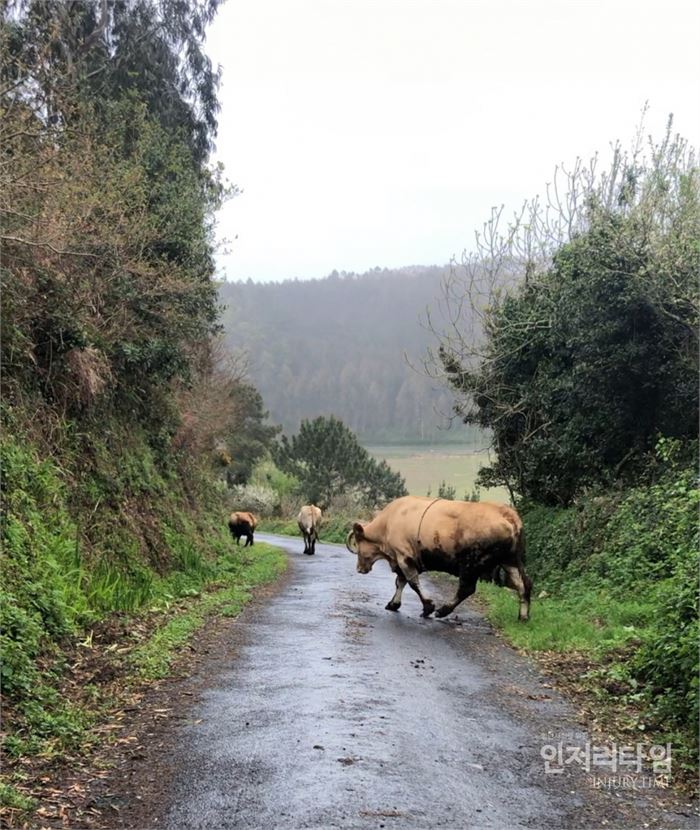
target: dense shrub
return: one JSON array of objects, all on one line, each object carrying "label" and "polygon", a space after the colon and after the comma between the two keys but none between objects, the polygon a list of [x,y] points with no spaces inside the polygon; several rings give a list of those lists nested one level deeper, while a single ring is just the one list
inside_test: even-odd
[{"label": "dense shrub", "polygon": [[238,485],[231,488],[229,497],[232,505],[236,510],[248,511],[258,516],[268,517],[278,512],[280,501],[278,494],[273,488],[255,484]]},{"label": "dense shrub", "polygon": [[[568,200],[572,210],[561,215],[561,234],[549,234],[536,206],[532,222],[513,229],[502,241],[499,256],[473,267],[463,295],[454,284],[445,300],[461,323],[461,308],[480,303],[481,339],[459,328],[442,336],[438,354],[440,365],[457,396],[456,409],[468,423],[490,430],[497,455],[495,462],[479,474],[481,485],[505,485],[520,496],[551,505],[568,505],[589,489],[633,485],[645,471],[658,434],[691,441],[697,438],[698,385],[697,379],[700,249],[700,174],[693,148],[669,132],[661,143],[627,158],[617,155],[611,169],[599,178],[593,170],[572,182]],[[486,299],[477,295],[484,277],[502,267],[516,270],[492,283]],[[519,250],[516,240],[518,229],[525,237]]]},{"label": "dense shrub", "polygon": [[[682,735],[682,740],[692,747],[697,747],[698,696],[698,573],[699,557],[698,512],[700,497],[694,468],[670,463],[655,483],[620,492],[585,498],[571,508],[532,506],[523,509],[527,540],[527,567],[538,592],[544,590],[555,603],[561,601],[560,611],[580,614],[577,624],[584,626],[594,621],[605,629],[609,618],[617,627],[603,648],[620,646],[623,638],[634,645],[633,654],[618,670],[641,689],[651,718],[661,730]],[[661,453],[667,457],[668,441],[661,445]]]}]

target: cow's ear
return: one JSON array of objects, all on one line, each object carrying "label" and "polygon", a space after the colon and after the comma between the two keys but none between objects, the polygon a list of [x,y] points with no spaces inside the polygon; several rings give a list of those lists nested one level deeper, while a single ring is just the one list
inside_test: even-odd
[{"label": "cow's ear", "polygon": [[356,540],[359,541],[365,538],[363,525],[356,521],[353,526],[353,530]]}]

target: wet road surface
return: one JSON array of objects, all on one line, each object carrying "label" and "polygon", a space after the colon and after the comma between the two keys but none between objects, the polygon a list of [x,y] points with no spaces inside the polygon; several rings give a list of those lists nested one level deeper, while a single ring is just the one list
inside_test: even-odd
[{"label": "wet road surface", "polygon": [[[355,559],[341,546],[318,545],[314,558],[302,555],[302,541],[258,534],[258,538],[287,548],[293,564],[285,590],[242,620],[243,646],[222,672],[212,678],[177,740],[178,752],[168,762],[173,774],[167,811],[152,821],[167,828],[537,828],[606,827],[681,826],[650,815],[639,792],[625,797],[593,790],[585,774],[572,768],[559,775],[545,775],[540,748],[564,740],[582,745],[586,740],[571,711],[527,660],[503,644],[467,600],[448,620],[421,619],[419,599],[407,588],[400,613],[383,610],[394,590],[393,576],[382,562],[366,577],[355,572]],[[430,585],[431,596],[450,593],[450,587]]]}]

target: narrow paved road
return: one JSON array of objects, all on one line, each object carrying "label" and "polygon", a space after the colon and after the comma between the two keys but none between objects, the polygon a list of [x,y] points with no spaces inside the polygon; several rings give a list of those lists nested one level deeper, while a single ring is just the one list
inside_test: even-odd
[{"label": "narrow paved road", "polygon": [[[167,759],[173,774],[166,811],[153,822],[169,828],[461,828],[537,828],[666,826],[666,817],[654,815],[639,793],[624,797],[593,790],[583,774],[569,770],[563,775],[545,775],[539,748],[571,736],[577,728],[571,712],[530,664],[496,638],[487,622],[466,605],[446,621],[421,619],[419,601],[407,590],[400,614],[383,610],[393,591],[393,576],[380,562],[369,576],[356,574],[354,558],[342,547],[319,545],[315,557],[302,556],[302,542],[261,535],[257,538],[287,547],[294,563],[286,588],[256,612],[243,616],[243,646],[224,671],[210,681],[186,726],[181,729],[176,757]],[[668,816],[668,826],[679,826]]]}]

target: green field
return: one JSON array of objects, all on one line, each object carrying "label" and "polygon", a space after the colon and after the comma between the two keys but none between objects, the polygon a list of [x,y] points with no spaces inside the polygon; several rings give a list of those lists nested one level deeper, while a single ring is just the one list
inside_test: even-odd
[{"label": "green field", "polygon": [[[432,495],[436,495],[441,482],[456,488],[456,498],[461,499],[468,498],[474,489],[476,476],[479,469],[489,464],[490,454],[486,449],[450,444],[442,445],[366,445],[368,452],[377,459],[385,461],[404,476],[409,493],[413,495],[426,495],[429,490]],[[488,490],[481,490],[480,497],[484,499],[508,502],[510,497],[504,488],[495,488]]]}]

